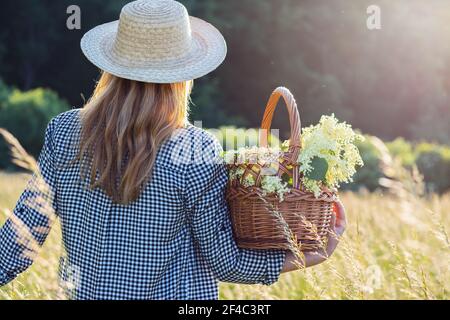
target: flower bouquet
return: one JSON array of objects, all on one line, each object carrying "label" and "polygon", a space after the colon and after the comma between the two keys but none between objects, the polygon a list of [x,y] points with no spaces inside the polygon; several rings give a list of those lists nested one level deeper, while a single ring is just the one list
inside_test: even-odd
[{"label": "flower bouquet", "polygon": [[[351,181],[357,167],[364,165],[359,152],[354,143],[364,138],[353,131],[350,125],[338,122],[334,115],[322,117],[318,124],[301,130],[300,118],[295,100],[287,88],[280,87],[275,90],[268,102],[260,131],[260,146],[224,152],[224,159],[229,169],[229,182],[227,194],[236,241],[240,247],[254,249],[292,249],[293,245],[303,251],[315,250],[324,245],[332,215],[334,202],[337,201],[337,189],[341,183]],[[289,113],[291,129],[291,138],[278,146],[268,146],[269,131],[276,105],[282,96],[285,100]]]}]

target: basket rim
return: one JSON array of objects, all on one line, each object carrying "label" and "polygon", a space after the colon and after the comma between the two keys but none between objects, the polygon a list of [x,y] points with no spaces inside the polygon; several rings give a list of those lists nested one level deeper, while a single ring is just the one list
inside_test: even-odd
[{"label": "basket rim", "polygon": [[[307,201],[316,202],[314,201],[334,202],[338,201],[338,194],[337,190],[331,190],[324,188],[319,196],[317,198],[312,192],[299,189],[292,187],[283,197],[283,202],[293,202],[302,200]],[[247,187],[240,185],[230,185],[230,183],[227,187],[227,191],[226,196],[228,200],[233,200],[239,197],[241,201],[243,197],[247,198],[251,197],[260,196],[262,193],[265,200],[269,201],[280,202],[280,199],[277,193],[268,193],[264,194],[262,187],[252,186]]]}]

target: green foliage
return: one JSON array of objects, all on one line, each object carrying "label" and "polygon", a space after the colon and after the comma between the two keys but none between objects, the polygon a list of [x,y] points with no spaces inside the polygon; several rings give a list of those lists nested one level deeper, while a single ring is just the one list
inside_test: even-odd
[{"label": "green foliage", "polygon": [[306,173],[305,176],[309,179],[317,181],[325,181],[326,176],[328,169],[328,162],[324,159],[319,157],[315,157],[311,160],[311,164],[312,170]]},{"label": "green foliage", "polygon": [[364,187],[371,191],[373,191],[379,187],[379,179],[384,176],[380,168],[380,155],[378,151],[366,136],[366,138],[364,141],[360,141],[356,142],[358,148],[364,163],[364,165],[362,168],[358,168],[357,172],[353,178],[353,183],[347,184],[343,188],[349,188],[355,190],[361,187]]},{"label": "green foliage", "polygon": [[190,118],[191,122],[196,122],[201,121],[201,126],[209,128],[230,125],[239,126],[243,126],[247,123],[244,118],[236,116],[230,116],[225,108],[221,107],[219,102],[221,97],[218,79],[212,79],[208,77],[195,81],[194,87],[191,98],[192,101],[190,109]]},{"label": "green foliage", "polygon": [[[9,91],[4,86],[0,86],[0,126],[11,132],[20,142],[28,152],[37,157],[42,146],[45,129],[48,123],[53,117],[62,112],[68,110],[68,106],[66,102],[60,99],[57,94],[50,90],[40,88],[25,92],[22,92],[16,89],[10,91],[8,95],[2,97],[2,92]],[[9,154],[5,145],[4,141],[0,141],[0,168],[6,168],[11,166]]]},{"label": "green foliage", "polygon": [[423,176],[428,191],[442,193],[448,191],[450,188],[450,146],[428,143],[413,144],[401,138],[399,138],[391,142],[387,143],[387,147],[394,157],[398,158],[405,167],[410,168],[415,164]]},{"label": "green foliage", "polygon": [[[386,139],[392,139],[398,136],[419,140],[423,139],[444,143],[450,140],[449,84],[447,80],[450,70],[448,60],[450,50],[445,41],[433,41],[429,39],[447,39],[448,4],[441,5],[436,1],[423,4],[415,0],[406,13],[403,4],[389,0],[379,0],[378,4],[390,13],[391,21],[388,32],[384,29],[374,33],[361,26],[368,5],[367,1],[230,0],[224,1],[179,0],[189,9],[191,15],[205,19],[217,26],[226,38],[229,50],[226,62],[207,78],[198,81],[194,93],[193,120],[202,120],[205,127],[217,127],[222,125],[247,126],[255,127],[259,124],[268,95],[276,86],[283,85],[292,90],[299,102],[303,125],[315,124],[322,114],[333,113],[364,131]],[[55,1],[3,0],[0,18],[4,27],[0,29],[0,73],[5,80],[23,90],[38,87],[50,87],[76,107],[82,105],[80,94],[90,97],[99,70],[87,61],[80,52],[79,43],[83,34],[96,25],[118,19],[121,7],[130,0],[61,0]],[[82,13],[82,29],[70,31],[65,28],[67,7],[72,4],[80,5]],[[277,112],[273,125],[283,133],[290,131],[286,116]],[[390,59],[379,53],[388,51]],[[423,18],[424,10],[431,13]]]},{"label": "green foliage", "polygon": [[386,145],[391,154],[395,157],[399,159],[404,166],[408,167],[412,167],[412,166],[415,162],[416,158],[413,145],[409,142],[402,138],[398,138],[394,140],[394,141],[386,143]]},{"label": "green foliage", "polygon": [[416,148],[416,163],[419,170],[424,177],[427,188],[430,192],[444,192],[450,189],[450,148],[446,146],[442,146],[428,143],[421,143]]},{"label": "green foliage", "polygon": [[[401,164],[407,168],[411,168],[415,165],[423,176],[426,187],[428,191],[442,193],[449,191],[450,187],[450,147],[448,146],[429,143],[425,143],[413,144],[401,138],[395,140],[386,144],[392,156],[400,160]],[[380,166],[380,155],[378,151],[372,144],[368,138],[363,142],[359,142],[358,146],[365,165],[357,171],[353,183],[344,187],[356,190],[360,187],[365,187],[371,191],[379,188],[379,180],[383,175]]]},{"label": "green foliage", "polygon": [[4,106],[7,101],[10,94],[10,88],[6,86],[2,79],[0,79],[0,111],[3,105]]}]

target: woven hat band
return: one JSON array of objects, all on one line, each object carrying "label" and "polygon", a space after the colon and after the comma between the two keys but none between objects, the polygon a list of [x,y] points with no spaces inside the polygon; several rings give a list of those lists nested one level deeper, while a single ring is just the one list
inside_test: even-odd
[{"label": "woven hat band", "polygon": [[136,66],[145,65],[151,62],[166,61],[180,57],[186,54],[191,50],[192,40],[192,34],[189,16],[186,10],[183,6],[171,6],[171,9],[165,11],[160,8],[156,11],[151,7],[147,7],[144,11],[141,5],[138,11],[135,6],[124,6],[121,14],[117,34],[112,49],[114,56],[125,64]]}]

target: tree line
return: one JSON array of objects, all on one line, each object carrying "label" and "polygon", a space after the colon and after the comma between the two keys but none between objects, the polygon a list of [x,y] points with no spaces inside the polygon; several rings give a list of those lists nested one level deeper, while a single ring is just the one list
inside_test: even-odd
[{"label": "tree line", "polygon": [[[210,21],[222,31],[228,43],[229,53],[225,64],[206,78],[196,81],[193,98],[192,119],[203,121],[205,127],[228,125],[255,127],[259,125],[266,100],[273,89],[281,84],[290,88],[297,98],[304,126],[318,121],[320,115],[333,113],[365,132],[386,139],[393,139],[399,136],[412,140],[424,140],[446,143],[450,140],[450,48],[447,44],[450,30],[445,26],[450,17],[450,3],[443,1],[401,0],[397,1],[377,0],[382,15],[380,31],[366,28],[367,8],[373,1],[336,0],[332,1],[302,0],[180,0],[189,10],[191,14]],[[96,25],[117,19],[125,0],[6,0],[1,2],[0,19],[0,76],[7,85],[26,91],[40,87],[52,89],[71,106],[81,107],[92,91],[98,72],[83,56],[79,47],[79,42],[83,34]],[[70,30],[66,28],[67,7],[74,4],[81,8],[81,30]],[[287,135],[289,130],[286,112],[280,110],[273,123]]]}]

